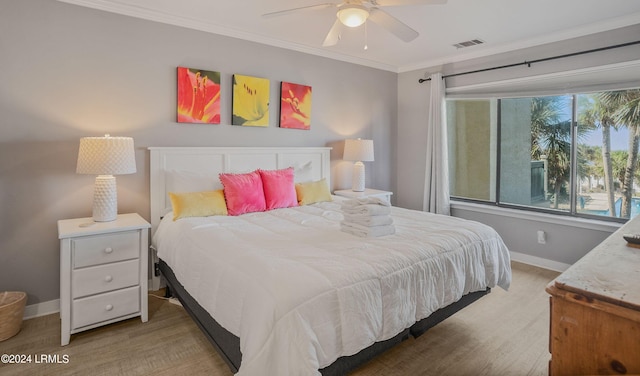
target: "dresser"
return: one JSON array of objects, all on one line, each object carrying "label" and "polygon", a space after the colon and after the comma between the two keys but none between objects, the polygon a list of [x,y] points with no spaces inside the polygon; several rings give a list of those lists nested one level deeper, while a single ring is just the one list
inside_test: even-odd
[{"label": "dresser", "polygon": [[137,214],[120,214],[115,221],[105,222],[93,222],[92,218],[79,218],[58,221],[58,234],[60,242],[60,295],[61,341],[62,346],[69,344],[71,334],[126,319],[139,316],[143,322],[147,322],[148,292],[147,284],[148,266],[148,231],[150,224]]},{"label": "dresser", "polygon": [[640,233],[640,216],[627,223],[554,280],[545,289],[550,295],[550,339],[549,344],[551,356],[548,373],[553,376],[568,375],[629,374],[640,374],[640,248],[628,245],[623,238],[623,234],[632,233]]}]

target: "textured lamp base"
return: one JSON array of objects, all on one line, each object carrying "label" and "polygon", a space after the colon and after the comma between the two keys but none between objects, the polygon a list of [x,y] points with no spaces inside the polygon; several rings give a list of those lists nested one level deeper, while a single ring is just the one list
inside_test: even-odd
[{"label": "textured lamp base", "polygon": [[100,175],[96,177],[94,188],[93,211],[93,220],[97,222],[106,222],[115,220],[117,217],[117,197],[116,178],[112,175]]},{"label": "textured lamp base", "polygon": [[352,190],[356,192],[363,192],[365,189],[365,165],[359,161],[354,163],[352,181]]}]

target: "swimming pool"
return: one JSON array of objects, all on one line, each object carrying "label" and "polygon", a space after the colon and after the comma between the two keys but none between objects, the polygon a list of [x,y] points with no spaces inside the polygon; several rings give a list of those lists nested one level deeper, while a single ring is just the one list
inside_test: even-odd
[{"label": "swimming pool", "polygon": [[[633,218],[639,214],[640,214],[640,197],[633,197],[631,200],[631,218]],[[591,214],[605,216],[609,216],[610,213],[609,210],[579,210],[580,213]],[[620,216],[621,208],[622,198],[618,198],[615,203],[616,216]]]}]

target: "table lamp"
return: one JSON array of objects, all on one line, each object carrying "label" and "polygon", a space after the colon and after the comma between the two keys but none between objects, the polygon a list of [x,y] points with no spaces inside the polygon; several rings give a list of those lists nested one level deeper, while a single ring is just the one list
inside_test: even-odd
[{"label": "table lamp", "polygon": [[112,137],[108,134],[103,137],[83,137],[80,141],[76,173],[98,175],[95,180],[93,204],[93,221],[98,222],[107,222],[115,220],[117,216],[117,197],[116,178],[112,175],[136,173],[136,168],[134,146],[134,140],[129,137]]},{"label": "table lamp", "polygon": [[365,190],[365,167],[362,161],[374,161],[374,153],[373,140],[363,140],[359,138],[357,139],[349,139],[345,140],[345,143],[343,159],[349,161],[354,161],[352,184],[352,190],[356,192],[361,192]]}]

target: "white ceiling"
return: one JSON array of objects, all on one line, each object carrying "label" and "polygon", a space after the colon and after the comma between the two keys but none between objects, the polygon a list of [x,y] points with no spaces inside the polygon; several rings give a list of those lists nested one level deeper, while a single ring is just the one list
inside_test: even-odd
[{"label": "white ceiling", "polygon": [[[258,42],[396,72],[401,72],[424,68],[551,42],[640,23],[640,0],[450,0],[444,5],[414,5],[387,7],[381,8],[420,33],[418,38],[407,44],[372,22],[367,22],[367,41],[368,49],[364,51],[365,37],[364,28],[344,29],[340,40],[336,46],[322,48],[322,43],[336,16],[335,8],[308,11],[271,18],[261,17],[265,13],[331,2],[333,0],[58,0],[64,2]],[[456,50],[452,45],[470,39],[483,39],[484,44]]]}]

